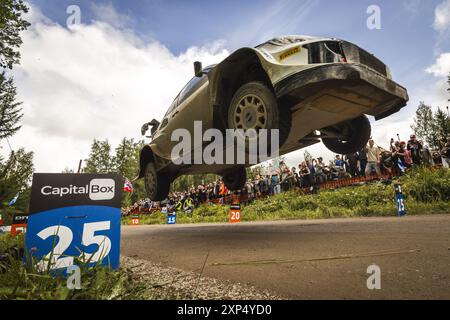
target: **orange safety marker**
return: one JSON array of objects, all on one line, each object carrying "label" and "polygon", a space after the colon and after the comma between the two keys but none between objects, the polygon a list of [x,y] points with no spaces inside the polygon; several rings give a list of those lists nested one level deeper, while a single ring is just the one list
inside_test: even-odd
[{"label": "orange safety marker", "polygon": [[230,223],[236,223],[241,221],[241,217],[240,204],[233,204],[231,205],[230,206]]},{"label": "orange safety marker", "polygon": [[132,215],[131,224],[134,225],[139,225],[140,222],[139,215],[134,215],[133,217]]},{"label": "orange safety marker", "polygon": [[12,237],[14,237],[19,234],[24,233],[26,233],[28,220],[28,215],[16,215],[18,214],[14,215],[13,220],[11,227],[11,231],[10,232]]}]

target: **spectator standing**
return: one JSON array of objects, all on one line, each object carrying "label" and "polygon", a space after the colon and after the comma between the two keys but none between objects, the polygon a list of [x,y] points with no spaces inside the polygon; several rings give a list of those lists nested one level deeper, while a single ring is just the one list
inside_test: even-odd
[{"label": "spectator standing", "polygon": [[410,154],[414,165],[420,165],[422,161],[421,157],[422,143],[418,141],[415,135],[411,135],[409,140],[407,144],[407,150]]},{"label": "spectator standing", "polygon": [[299,187],[299,176],[297,172],[296,173],[296,168],[294,167],[292,167],[291,170],[293,177],[293,184],[295,187]]},{"label": "spectator standing", "polygon": [[369,139],[369,144],[366,149],[367,151],[366,156],[367,154],[367,165],[365,171],[365,175],[368,176],[374,171],[376,172],[377,176],[381,176],[380,167],[381,152],[380,152],[379,148],[375,146],[373,139]]},{"label": "spectator standing", "polygon": [[426,145],[424,145],[422,149],[422,155],[421,153],[422,163],[426,166],[431,166],[432,164],[432,156],[428,146]]},{"label": "spectator standing", "polygon": [[450,137],[447,137],[447,139],[446,144],[445,142],[443,149],[442,147],[441,153],[443,160],[447,163],[447,167],[450,167]]},{"label": "spectator standing", "polygon": [[300,186],[305,187],[311,187],[313,184],[311,178],[311,174],[310,170],[305,161],[303,161],[299,166],[301,179],[302,185]]},{"label": "spectator standing", "polygon": [[283,162],[285,161],[281,161],[280,163],[281,181],[281,186],[282,192],[283,192],[287,191],[288,185],[288,181],[287,179],[289,175],[289,170],[288,166]]},{"label": "spectator standing", "polygon": [[368,160],[367,159],[367,147],[365,147],[358,151],[358,157],[360,165],[360,172],[361,176],[365,176],[366,169]]},{"label": "spectator standing", "polygon": [[357,165],[358,161],[358,154],[356,153],[353,153],[345,155],[345,159],[348,163],[348,171],[351,175],[352,177],[359,176]]},{"label": "spectator standing", "polygon": [[274,171],[272,174],[271,178],[273,190],[273,194],[275,194],[275,195],[280,193],[280,183],[279,176],[277,171]]},{"label": "spectator standing", "polygon": [[318,157],[316,161],[314,158],[312,162],[315,168],[315,174],[316,182],[320,184],[325,182],[327,181],[327,177],[324,171],[325,167],[325,164],[323,163],[323,159],[322,157]]}]

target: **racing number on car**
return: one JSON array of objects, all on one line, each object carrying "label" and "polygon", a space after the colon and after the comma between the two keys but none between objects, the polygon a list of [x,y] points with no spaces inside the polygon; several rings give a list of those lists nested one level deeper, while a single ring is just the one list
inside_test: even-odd
[{"label": "racing number on car", "polygon": [[239,204],[235,204],[230,206],[230,223],[234,223],[239,222],[241,221],[240,206]]}]

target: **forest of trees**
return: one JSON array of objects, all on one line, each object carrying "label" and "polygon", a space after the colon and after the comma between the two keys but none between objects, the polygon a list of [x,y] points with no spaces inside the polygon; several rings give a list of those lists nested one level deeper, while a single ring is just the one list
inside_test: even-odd
[{"label": "forest of trees", "polygon": [[[14,151],[11,147],[8,139],[21,129],[20,121],[23,115],[21,107],[21,103],[16,100],[17,91],[15,86],[13,77],[9,75],[14,66],[20,63],[20,55],[19,48],[22,43],[20,32],[27,29],[30,24],[23,19],[23,14],[29,10],[22,0],[1,0],[0,3],[0,141],[3,142],[6,140],[9,151],[8,157],[0,157],[0,211],[5,221],[8,221],[14,213],[28,212],[29,188],[33,171],[33,153],[20,149]],[[10,207],[7,203],[20,191],[19,198],[14,206]]]}]

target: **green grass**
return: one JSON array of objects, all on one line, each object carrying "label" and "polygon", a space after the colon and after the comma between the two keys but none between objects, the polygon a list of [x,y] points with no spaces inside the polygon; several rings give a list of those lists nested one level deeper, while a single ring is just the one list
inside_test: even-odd
[{"label": "green grass", "polygon": [[[302,195],[296,192],[289,192],[275,196],[257,200],[241,208],[241,221],[260,221],[298,219],[316,219],[346,217],[393,216],[397,214],[395,201],[394,186],[377,182],[371,184],[341,188],[333,190],[324,190],[314,195]],[[438,170],[426,168],[419,168],[396,180],[396,182],[401,183],[408,215],[435,214],[450,213],[450,170]],[[190,215],[177,212],[177,223],[229,222],[229,206],[203,204]],[[165,224],[165,216],[160,212],[156,212],[150,215],[141,216],[140,224]],[[122,219],[123,224],[131,224],[131,217],[126,217]]]},{"label": "green grass", "polygon": [[[152,290],[145,285],[134,280],[128,271],[121,269],[113,271],[104,266],[98,265],[89,268],[86,264],[78,263],[81,269],[81,290],[71,290],[67,288],[67,279],[61,276],[56,276],[48,271],[39,271],[32,262],[24,264],[21,257],[18,259],[11,258],[4,262],[0,262],[0,300],[10,299],[45,300],[87,299],[91,300],[132,299],[152,299]],[[7,249],[13,246],[24,247],[24,237],[20,236],[13,238],[8,234],[0,234],[0,253],[6,252]]]}]

